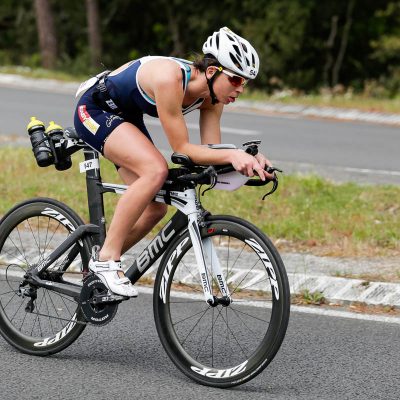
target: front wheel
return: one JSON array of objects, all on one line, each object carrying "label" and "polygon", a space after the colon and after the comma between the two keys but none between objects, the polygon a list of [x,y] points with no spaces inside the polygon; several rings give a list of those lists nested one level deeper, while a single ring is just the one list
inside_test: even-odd
[{"label": "front wheel", "polygon": [[[238,218],[226,216],[214,216],[208,218],[206,227],[201,230],[201,238],[211,238],[230,292],[229,305],[220,304],[213,307],[205,302],[201,281],[191,241],[188,232],[178,237],[170,246],[160,264],[156,279],[154,294],[154,312],[157,331],[166,352],[179,369],[191,378],[202,384],[217,387],[228,387],[241,384],[255,377],[272,361],[284,338],[289,318],[290,302],[289,284],[283,263],[277,251],[269,239],[253,225]],[[216,276],[209,270],[214,296],[221,298]]]}]

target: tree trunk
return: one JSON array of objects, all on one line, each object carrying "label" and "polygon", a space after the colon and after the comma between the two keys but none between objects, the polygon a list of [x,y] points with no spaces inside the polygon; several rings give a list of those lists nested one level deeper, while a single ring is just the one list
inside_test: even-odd
[{"label": "tree trunk", "polygon": [[55,68],[57,59],[58,46],[52,11],[48,0],[35,0],[34,2],[39,43],[42,67],[50,69]]},{"label": "tree trunk", "polygon": [[339,74],[343,61],[345,52],[347,47],[348,39],[352,22],[352,14],[355,4],[356,0],[349,0],[347,7],[346,18],[346,22],[343,31],[342,38],[338,55],[332,73],[332,85],[333,87],[337,85],[339,81]]},{"label": "tree trunk", "polygon": [[99,13],[98,0],[86,0],[87,21],[88,29],[88,36],[90,52],[91,66],[94,68],[98,68],[101,62],[102,50],[102,38],[100,26],[100,18]]},{"label": "tree trunk", "polygon": [[173,49],[171,55],[173,56],[177,56],[182,57],[183,55],[183,46],[180,38],[179,25],[179,16],[175,14],[174,9],[173,11],[171,6],[167,8],[167,14],[169,31],[170,31],[173,43]]},{"label": "tree trunk", "polygon": [[327,57],[326,62],[324,66],[323,73],[323,80],[325,88],[330,86],[329,77],[329,73],[331,69],[333,62],[333,58],[332,51],[334,47],[334,44],[337,33],[338,17],[337,15],[333,15],[331,19],[331,28],[329,37],[325,45],[327,50]]}]

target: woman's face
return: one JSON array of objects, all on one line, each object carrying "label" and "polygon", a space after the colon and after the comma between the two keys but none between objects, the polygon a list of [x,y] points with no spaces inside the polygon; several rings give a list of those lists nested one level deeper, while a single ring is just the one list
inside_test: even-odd
[{"label": "woman's face", "polygon": [[[233,103],[236,99],[244,91],[244,87],[241,83],[239,86],[234,86],[230,81],[231,77],[222,72],[218,75],[214,81],[213,86],[214,92],[219,102],[224,104],[228,104]],[[207,77],[210,79],[217,71],[217,67],[209,67],[207,70]],[[229,73],[231,71],[226,71]]]}]

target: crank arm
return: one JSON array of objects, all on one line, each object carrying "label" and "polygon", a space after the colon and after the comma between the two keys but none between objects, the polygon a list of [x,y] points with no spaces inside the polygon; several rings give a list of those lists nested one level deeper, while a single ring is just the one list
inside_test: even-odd
[{"label": "crank arm", "polygon": [[89,303],[94,305],[107,304],[112,304],[119,303],[122,301],[127,300],[130,298],[129,297],[118,295],[97,295],[99,296],[94,296],[89,302]]}]

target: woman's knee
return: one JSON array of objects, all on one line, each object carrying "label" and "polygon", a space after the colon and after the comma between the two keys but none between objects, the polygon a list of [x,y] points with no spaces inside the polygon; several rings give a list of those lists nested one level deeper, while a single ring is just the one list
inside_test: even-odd
[{"label": "woman's knee", "polygon": [[164,159],[161,162],[159,161],[149,164],[143,172],[141,176],[145,177],[153,187],[160,188],[164,183],[167,178],[168,174],[168,166]]}]

